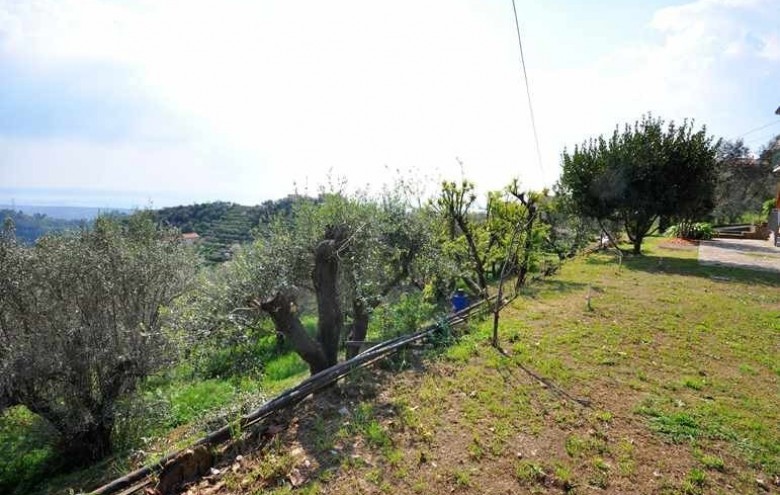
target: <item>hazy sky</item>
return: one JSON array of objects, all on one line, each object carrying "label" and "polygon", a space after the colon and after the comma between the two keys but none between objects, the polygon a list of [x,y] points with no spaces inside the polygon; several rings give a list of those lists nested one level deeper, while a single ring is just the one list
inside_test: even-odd
[{"label": "hazy sky", "polygon": [[756,150],[780,130],[780,117],[772,114],[780,102],[780,0],[546,0],[516,0],[540,140],[542,164],[537,161],[520,67],[511,0],[281,1],[198,1],[0,0],[0,202],[110,206],[157,206],[220,199],[250,204],[290,194],[294,189],[314,191],[329,173],[347,178],[352,187],[381,183],[397,169],[421,178],[460,177],[459,158],[466,174],[484,189],[498,188],[517,175],[530,188],[553,183],[558,176],[561,150],[650,112],[668,119],[694,118],[717,136],[744,138]]}]

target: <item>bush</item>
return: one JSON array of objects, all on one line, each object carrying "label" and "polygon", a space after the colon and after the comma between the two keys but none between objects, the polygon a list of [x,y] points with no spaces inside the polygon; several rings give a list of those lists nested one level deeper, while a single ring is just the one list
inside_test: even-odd
[{"label": "bush", "polygon": [[697,223],[683,223],[671,226],[667,231],[669,236],[688,239],[701,240],[706,240],[711,239],[714,235],[714,230],[711,224],[704,222],[699,222]]},{"label": "bush", "polygon": [[395,304],[380,306],[374,310],[370,324],[369,333],[373,338],[386,339],[417,330],[434,316],[435,306],[426,300],[423,292],[403,293]]},{"label": "bush", "polygon": [[771,211],[775,208],[776,202],[775,198],[770,198],[762,204],[761,214],[763,218],[763,221],[766,221]]}]

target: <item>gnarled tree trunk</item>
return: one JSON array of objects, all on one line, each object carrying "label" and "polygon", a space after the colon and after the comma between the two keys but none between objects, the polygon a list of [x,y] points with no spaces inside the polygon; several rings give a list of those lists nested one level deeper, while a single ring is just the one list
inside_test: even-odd
[{"label": "gnarled tree trunk", "polygon": [[321,345],[309,336],[302,324],[297,313],[294,297],[280,292],[271,299],[261,303],[260,307],[269,314],[275,326],[277,332],[283,334],[293,348],[309,366],[312,375],[327,368],[329,366]]},{"label": "gnarled tree trunk", "polygon": [[338,294],[337,281],[339,265],[337,250],[343,236],[329,228],[325,239],[318,244],[315,250],[315,265],[312,276],[316,295],[318,311],[318,339],[323,351],[328,366],[335,365],[338,361],[338,351],[343,324],[343,317]]},{"label": "gnarled tree trunk", "polygon": [[[349,340],[356,342],[364,342],[366,337],[369,321],[369,314],[365,302],[359,298],[355,298],[353,301],[353,311],[351,329]],[[349,359],[356,356],[359,352],[360,348],[356,346],[352,346],[346,348],[346,358]]]}]

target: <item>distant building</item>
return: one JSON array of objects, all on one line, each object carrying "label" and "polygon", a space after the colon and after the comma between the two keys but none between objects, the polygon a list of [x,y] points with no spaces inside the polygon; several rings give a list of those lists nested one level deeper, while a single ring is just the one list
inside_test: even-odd
[{"label": "distant building", "polygon": [[197,233],[193,232],[189,233],[182,233],[181,238],[183,243],[189,245],[193,245],[199,242],[200,238],[200,237]]}]

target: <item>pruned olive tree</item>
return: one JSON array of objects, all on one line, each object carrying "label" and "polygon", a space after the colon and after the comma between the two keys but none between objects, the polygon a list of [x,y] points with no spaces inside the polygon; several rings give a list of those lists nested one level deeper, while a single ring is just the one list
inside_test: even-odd
[{"label": "pruned olive tree", "polygon": [[[344,337],[358,342],[365,339],[371,314],[392,290],[406,283],[424,283],[427,266],[416,263],[419,253],[427,249],[426,238],[427,227],[399,197],[386,193],[377,198],[362,194],[347,195],[338,191],[326,191],[316,200],[302,198],[294,204],[290,215],[277,218],[256,232],[256,241],[238,251],[233,260],[216,269],[216,274],[193,301],[202,320],[190,327],[199,332],[221,329],[236,335],[245,335],[253,328],[267,328],[262,320],[270,321],[274,330],[308,365],[312,374],[335,364]],[[311,312],[317,314],[317,330],[311,335],[300,321],[303,314]],[[194,312],[180,311],[183,316]],[[348,358],[355,353],[348,350]]]},{"label": "pruned olive tree", "polygon": [[161,310],[184,290],[196,267],[195,259],[181,242],[177,231],[159,229],[147,213],[137,213],[124,222],[108,218],[97,218],[94,228],[41,238],[33,247],[20,246],[9,231],[0,240],[0,360],[0,396],[6,405],[22,405],[49,421],[59,432],[62,457],[66,462],[80,464],[98,459],[110,452],[116,401],[141,379],[165,363],[167,340],[161,328]]},{"label": "pruned olive tree", "polygon": [[486,268],[490,263],[491,253],[496,237],[491,235],[484,229],[479,229],[482,222],[478,221],[475,209],[477,197],[474,183],[464,179],[461,183],[451,182],[446,181],[442,183],[439,195],[432,203],[434,209],[445,223],[447,234],[447,253],[456,260],[458,265],[468,269],[461,271],[461,279],[476,293],[484,296],[487,290],[488,282]]}]

